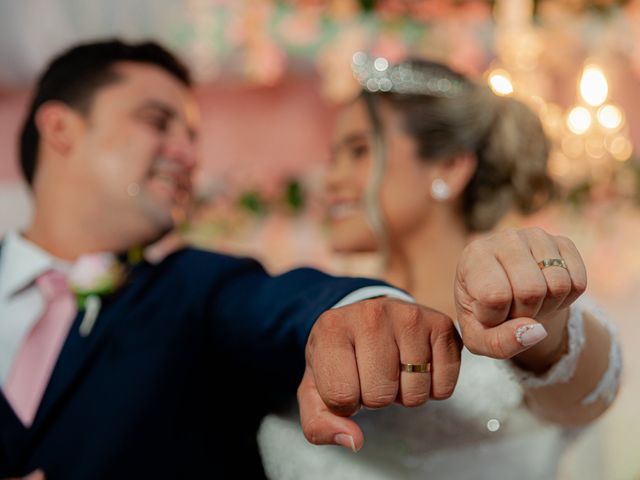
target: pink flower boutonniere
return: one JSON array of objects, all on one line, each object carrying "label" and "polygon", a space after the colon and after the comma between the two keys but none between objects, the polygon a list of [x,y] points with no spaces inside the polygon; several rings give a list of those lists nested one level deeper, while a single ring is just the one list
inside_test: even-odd
[{"label": "pink flower boutonniere", "polygon": [[99,253],[81,256],[75,263],[69,274],[69,278],[70,286],[76,297],[78,309],[85,309],[88,298],[92,296],[102,297],[114,292],[120,287],[124,280],[125,274],[125,269],[114,254],[108,253]]},{"label": "pink flower boutonniere", "polygon": [[124,264],[120,262],[117,256],[111,253],[95,253],[81,256],[74,264],[69,273],[69,279],[70,287],[76,298],[78,311],[85,311],[79,330],[82,336],[88,336],[91,332],[99,313],[102,303],[102,298],[115,292],[122,286],[126,277],[126,269]]}]

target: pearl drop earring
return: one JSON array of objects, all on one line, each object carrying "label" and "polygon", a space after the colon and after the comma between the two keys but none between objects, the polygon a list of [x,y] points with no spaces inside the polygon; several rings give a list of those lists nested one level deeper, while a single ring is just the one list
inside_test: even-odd
[{"label": "pearl drop earring", "polygon": [[443,201],[447,200],[450,196],[450,189],[447,183],[443,179],[437,178],[432,182],[431,189],[431,195],[434,200],[439,201]]}]

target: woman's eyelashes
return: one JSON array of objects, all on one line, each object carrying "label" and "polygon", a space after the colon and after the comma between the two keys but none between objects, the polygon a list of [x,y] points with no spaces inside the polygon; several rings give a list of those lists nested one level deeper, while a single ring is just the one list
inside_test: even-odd
[{"label": "woman's eyelashes", "polygon": [[355,160],[361,160],[369,155],[369,145],[365,142],[359,142],[353,144],[349,146],[349,153],[351,158]]}]

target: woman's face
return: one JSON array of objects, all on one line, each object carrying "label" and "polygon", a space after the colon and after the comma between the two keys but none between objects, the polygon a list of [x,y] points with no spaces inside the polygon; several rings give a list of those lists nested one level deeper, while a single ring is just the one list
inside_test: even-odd
[{"label": "woman's face", "polygon": [[[331,159],[325,184],[332,248],[339,252],[369,252],[377,249],[377,241],[367,219],[364,203],[365,192],[370,181],[373,165],[373,130],[364,101],[360,99],[343,108],[338,117],[334,132]],[[379,196],[379,200],[389,239],[392,244],[398,243],[427,222],[430,200],[430,188],[433,177],[432,167],[426,162],[417,158],[416,143],[403,129],[400,115],[384,102],[377,102],[378,114],[383,125],[386,153],[386,164]]]}]

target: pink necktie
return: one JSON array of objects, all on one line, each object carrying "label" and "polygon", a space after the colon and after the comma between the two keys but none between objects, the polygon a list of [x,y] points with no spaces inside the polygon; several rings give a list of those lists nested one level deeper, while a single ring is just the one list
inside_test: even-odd
[{"label": "pink necktie", "polygon": [[4,389],[6,397],[16,413],[25,426],[30,427],[34,418],[48,382],[76,313],[75,299],[63,274],[50,269],[35,280],[45,299],[45,309],[41,317],[34,325],[19,349],[10,369]]}]

